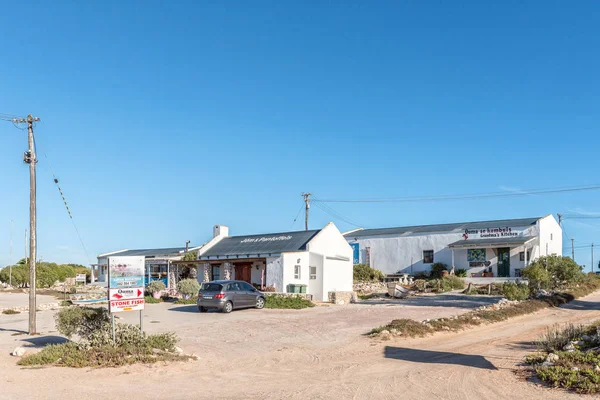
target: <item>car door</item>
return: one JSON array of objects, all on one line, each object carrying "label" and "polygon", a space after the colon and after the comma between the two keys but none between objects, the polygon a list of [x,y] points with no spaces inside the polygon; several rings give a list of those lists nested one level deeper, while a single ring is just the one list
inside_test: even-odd
[{"label": "car door", "polygon": [[253,287],[245,282],[238,282],[239,288],[240,289],[238,293],[239,299],[239,307],[250,307],[254,306],[255,302],[254,297],[252,291]]},{"label": "car door", "polygon": [[233,282],[227,285],[227,296],[233,303],[234,308],[238,308],[243,307],[243,301],[244,301],[243,297],[241,293],[241,289],[238,282]]}]

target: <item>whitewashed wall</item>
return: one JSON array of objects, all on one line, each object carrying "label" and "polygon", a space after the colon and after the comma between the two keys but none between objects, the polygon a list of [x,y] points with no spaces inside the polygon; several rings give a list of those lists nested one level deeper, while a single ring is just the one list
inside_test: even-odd
[{"label": "whitewashed wall", "polygon": [[309,255],[309,270],[311,266],[316,267],[316,279],[311,280],[309,276],[309,280],[307,293],[311,294],[315,300],[319,300],[327,296],[327,293],[324,293],[323,286],[324,259],[324,256],[319,254],[314,253],[310,252]]},{"label": "whitewashed wall", "polygon": [[266,285],[275,287],[276,291],[280,292],[284,292],[284,284],[283,257],[279,255],[279,257],[267,257],[266,276]]},{"label": "whitewashed wall", "polygon": [[[282,291],[287,292],[287,288],[289,284],[304,284],[308,286],[309,276],[309,253],[304,251],[305,252],[290,252],[282,254],[283,260],[283,286]],[[295,265],[300,265],[301,269],[300,279],[295,279],[294,272]]]},{"label": "whitewashed wall", "polygon": [[562,228],[560,227],[558,223],[552,215],[549,215],[539,220],[538,223],[540,235],[540,255],[550,255],[554,254],[562,256],[563,242]]}]

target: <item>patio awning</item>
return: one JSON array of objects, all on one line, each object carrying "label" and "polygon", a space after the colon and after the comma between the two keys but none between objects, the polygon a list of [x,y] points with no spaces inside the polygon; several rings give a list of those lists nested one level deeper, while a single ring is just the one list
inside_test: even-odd
[{"label": "patio awning", "polygon": [[537,239],[537,237],[510,237],[508,238],[480,239],[470,239],[457,241],[452,243],[447,246],[450,248],[487,248],[518,247],[524,245],[533,241]]}]

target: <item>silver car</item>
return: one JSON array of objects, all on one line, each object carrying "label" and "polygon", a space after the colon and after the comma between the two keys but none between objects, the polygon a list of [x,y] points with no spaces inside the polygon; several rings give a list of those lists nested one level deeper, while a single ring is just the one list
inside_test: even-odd
[{"label": "silver car", "polygon": [[255,307],[262,310],[265,304],[265,295],[251,285],[244,281],[230,280],[217,280],[203,283],[199,291],[197,305],[200,312],[205,312],[210,308],[222,310],[222,312],[229,313],[234,309]]}]

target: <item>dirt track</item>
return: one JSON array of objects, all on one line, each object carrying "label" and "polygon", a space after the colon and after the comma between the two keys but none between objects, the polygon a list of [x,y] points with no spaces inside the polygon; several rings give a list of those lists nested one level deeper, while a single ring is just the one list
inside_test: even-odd
[{"label": "dirt track", "polygon": [[177,330],[182,338],[181,345],[186,352],[193,352],[201,356],[201,361],[171,365],[137,366],[104,370],[76,370],[57,368],[27,370],[16,367],[14,359],[5,356],[7,349],[15,344],[6,342],[6,332],[0,332],[2,383],[0,398],[32,398],[24,382],[33,378],[35,398],[113,398],[118,394],[133,393],[142,398],[196,399],[211,398],[253,398],[418,399],[500,399],[529,398],[562,399],[576,396],[562,391],[545,389],[518,379],[513,371],[524,355],[534,349],[531,342],[549,325],[568,322],[585,322],[600,318],[600,292],[559,309],[544,310],[536,314],[456,333],[445,333],[422,339],[377,342],[360,334],[395,317],[406,316],[420,319],[463,312],[475,305],[456,307],[361,305],[341,307],[324,307],[296,312],[273,310],[236,312],[227,316],[212,313],[200,315],[188,306],[155,308],[145,320],[149,330]]}]

